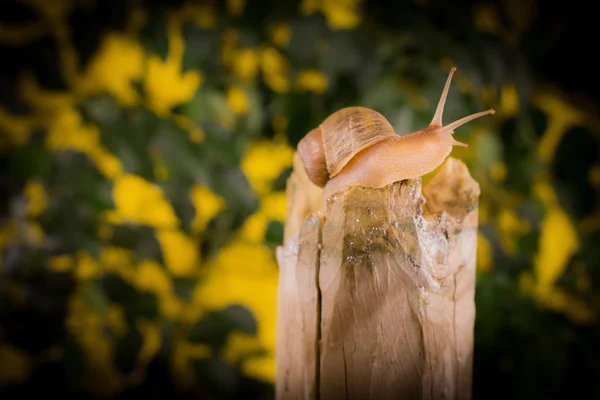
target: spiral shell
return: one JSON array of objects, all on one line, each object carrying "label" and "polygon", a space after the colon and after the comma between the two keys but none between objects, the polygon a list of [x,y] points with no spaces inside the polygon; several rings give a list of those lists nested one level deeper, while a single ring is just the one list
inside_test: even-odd
[{"label": "spiral shell", "polygon": [[318,186],[324,187],[328,180],[336,176],[353,157],[366,148],[396,135],[391,125],[384,116],[376,111],[363,107],[347,107],[332,114],[317,128],[308,133],[298,144],[298,152],[304,164],[309,179]]}]

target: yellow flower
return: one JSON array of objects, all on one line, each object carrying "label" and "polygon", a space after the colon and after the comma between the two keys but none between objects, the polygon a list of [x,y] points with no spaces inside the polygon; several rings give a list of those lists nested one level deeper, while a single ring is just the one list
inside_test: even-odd
[{"label": "yellow flower", "polygon": [[173,321],[177,321],[181,320],[182,313],[187,310],[188,310],[182,300],[177,297],[174,293],[170,292],[171,293],[162,294],[159,299],[160,301],[159,305],[161,314],[166,318]]},{"label": "yellow flower", "polygon": [[311,15],[316,13],[319,12],[321,5],[321,0],[302,0],[301,4],[300,5],[300,10],[301,14],[306,15]]},{"label": "yellow flower", "polygon": [[[6,246],[12,243],[17,239],[18,235],[18,231],[16,225],[13,221],[9,220],[0,225],[0,251]],[[1,257],[0,260],[1,263]]]},{"label": "yellow flower", "polygon": [[70,149],[77,150],[84,153],[88,153],[98,142],[98,131],[86,129],[82,130],[83,121],[79,113],[73,108],[68,108],[58,112],[50,122],[46,139],[46,143],[49,148],[53,150]]},{"label": "yellow flower", "polygon": [[118,158],[108,151],[101,147],[96,147],[90,151],[90,155],[92,159],[95,163],[99,171],[106,177],[110,179],[114,179],[120,175],[123,171],[123,167],[121,162]]},{"label": "yellow flower", "polygon": [[1,107],[0,108],[0,129],[3,133],[0,137],[0,148],[1,148],[13,145],[21,145],[25,143],[29,140],[32,128],[33,128],[33,120],[28,117],[13,116]]},{"label": "yellow flower", "polygon": [[69,14],[73,7],[72,1],[64,0],[57,0],[50,4],[43,0],[30,0],[27,2],[41,14],[48,19],[52,21],[60,21],[66,18]]},{"label": "yellow flower", "polygon": [[289,69],[289,65],[286,59],[276,48],[272,47],[265,47],[261,53],[261,64],[263,71],[267,74],[274,74],[285,73]]},{"label": "yellow flower", "polygon": [[244,48],[238,50],[233,61],[233,69],[235,74],[240,80],[245,81],[251,81],[255,78],[258,71],[259,61],[258,53],[256,49],[248,48]]},{"label": "yellow flower", "polygon": [[199,262],[198,244],[193,240],[182,232],[175,230],[161,230],[157,232],[157,238],[161,247],[166,266],[173,275],[178,276],[188,276],[192,275],[198,270]]},{"label": "yellow flower", "polygon": [[29,180],[24,188],[24,192],[28,200],[27,215],[31,217],[36,217],[42,214],[46,208],[47,204],[47,196],[44,188],[39,181],[33,180]]},{"label": "yellow flower", "polygon": [[205,138],[205,132],[198,126],[186,116],[176,115],[171,116],[173,119],[181,129],[188,131],[189,138],[192,142],[197,143],[201,143]]},{"label": "yellow flower", "polygon": [[59,272],[65,272],[71,270],[74,264],[73,258],[69,255],[59,255],[61,256],[56,256],[48,258],[48,266],[52,271]]},{"label": "yellow flower", "polygon": [[496,162],[491,166],[490,170],[490,174],[491,176],[495,181],[502,182],[506,179],[507,171],[506,165],[502,162]]},{"label": "yellow flower", "polygon": [[288,118],[284,115],[275,115],[273,118],[272,124],[273,130],[277,133],[281,134],[286,132],[288,125]]},{"label": "yellow flower", "polygon": [[532,190],[533,194],[541,201],[543,202],[546,207],[550,207],[555,206],[559,204],[558,199],[551,184],[546,181],[539,181],[534,184]]},{"label": "yellow flower", "polygon": [[275,369],[275,356],[271,354],[264,356],[252,357],[245,360],[242,366],[242,370],[244,374],[250,377],[268,382],[274,382],[276,370]]},{"label": "yellow flower", "polygon": [[259,243],[264,240],[268,225],[269,219],[263,212],[259,211],[249,216],[244,222],[238,233],[241,239],[255,243]]},{"label": "yellow flower", "polygon": [[286,192],[282,191],[280,192],[274,192],[269,194],[262,198],[261,205],[261,209],[264,214],[271,220],[275,220],[285,222],[287,210]]},{"label": "yellow flower", "polygon": [[238,114],[245,114],[248,110],[249,106],[249,102],[248,97],[246,93],[243,88],[233,86],[228,89],[227,94],[227,102],[230,109],[234,112]]},{"label": "yellow flower", "polygon": [[172,288],[171,281],[166,272],[160,264],[153,260],[144,260],[137,266],[137,275],[136,284],[139,289],[152,292],[161,295],[170,293]]},{"label": "yellow flower", "polygon": [[44,233],[42,229],[40,224],[36,222],[30,222],[26,224],[25,234],[26,240],[30,243],[34,245],[42,245],[44,238]]},{"label": "yellow flower", "polygon": [[503,87],[501,92],[500,99],[500,109],[505,115],[509,116],[513,116],[517,114],[519,110],[519,98],[517,90],[515,84],[508,84]]},{"label": "yellow flower", "polygon": [[195,233],[199,233],[203,232],[207,225],[225,206],[225,202],[223,198],[213,192],[208,188],[202,185],[193,185],[190,191],[190,196],[196,212],[194,219],[192,222],[192,231]]},{"label": "yellow flower", "polygon": [[76,269],[75,276],[80,280],[85,280],[90,279],[96,276],[100,271],[97,263],[95,259],[88,253],[84,251],[78,251],[76,258]]},{"label": "yellow flower", "polygon": [[300,72],[297,78],[297,84],[300,89],[310,91],[315,93],[320,94],[324,93],[327,88],[328,82],[327,76],[318,70],[310,69],[300,71]]},{"label": "yellow flower", "polygon": [[504,30],[500,21],[497,8],[491,3],[487,3],[478,6],[474,8],[473,15],[476,28],[482,32],[483,32],[498,36],[503,34]]},{"label": "yellow flower", "polygon": [[600,164],[595,164],[597,165],[592,166],[589,171],[588,174],[588,179],[591,185],[600,188]]},{"label": "yellow flower", "polygon": [[127,330],[127,323],[125,318],[125,314],[121,305],[111,304],[108,309],[105,316],[105,320],[106,324],[116,335],[121,336],[125,334]]},{"label": "yellow flower", "polygon": [[228,335],[226,344],[221,355],[227,362],[234,364],[251,354],[261,350],[260,342],[257,337],[241,332],[234,331]]},{"label": "yellow flower", "polygon": [[0,386],[7,386],[11,384],[19,384],[27,381],[30,375],[32,366],[31,360],[27,353],[7,343],[3,344],[0,344]]},{"label": "yellow flower", "polygon": [[264,77],[265,83],[269,88],[275,92],[282,93],[288,93],[290,85],[288,77],[282,74],[265,74]]},{"label": "yellow flower", "polygon": [[161,344],[161,329],[157,322],[154,321],[136,320],[136,326],[141,334],[142,338],[142,346],[138,358],[138,368],[145,368],[147,365],[158,352]]},{"label": "yellow flower", "polygon": [[118,314],[113,311],[111,315],[112,321],[104,321],[100,315],[92,311],[82,298],[81,293],[75,293],[69,300],[67,310],[67,317],[65,321],[66,328],[82,348],[85,360],[84,374],[81,384],[95,395],[111,396],[122,390],[125,383],[118,371],[114,367],[114,344],[104,332],[104,324],[110,322],[118,325]]},{"label": "yellow flower", "polygon": [[16,47],[26,45],[34,41],[43,37],[47,32],[46,26],[40,20],[26,23],[21,23],[17,25],[11,24],[0,24],[0,43],[8,45],[11,47]]},{"label": "yellow flower", "polygon": [[289,89],[289,80],[288,76],[289,68],[289,64],[286,58],[274,47],[266,47],[261,52],[261,65],[263,73],[263,78],[267,86],[274,91],[280,93],[286,93]]},{"label": "yellow flower", "polygon": [[546,307],[557,312],[565,314],[566,316],[574,322],[580,324],[594,324],[597,320],[596,316],[587,304],[577,297],[567,292],[560,288],[551,286],[541,286],[539,285],[532,290],[536,300]]},{"label": "yellow flower", "polygon": [[351,29],[357,27],[361,20],[359,13],[360,0],[323,0],[322,11],[326,18],[329,25],[332,29]]},{"label": "yellow flower", "polygon": [[486,223],[489,219],[490,218],[489,201],[485,196],[482,196],[479,206],[478,213],[479,219],[479,223],[481,224]]},{"label": "yellow flower", "polygon": [[520,236],[528,232],[530,228],[529,221],[520,219],[516,213],[511,209],[506,208],[500,211],[497,218],[497,226],[499,231],[501,244],[504,250],[508,253],[513,254],[517,252],[517,242]]},{"label": "yellow flower", "polygon": [[271,33],[271,41],[278,46],[282,47],[286,46],[289,42],[291,37],[291,29],[289,24],[283,23],[278,23],[272,28]]},{"label": "yellow flower", "polygon": [[253,143],[247,151],[241,163],[241,168],[248,180],[254,191],[261,196],[269,192],[271,183],[277,178],[284,169],[290,167],[293,161],[293,150],[287,143],[281,142],[268,141],[264,140]]},{"label": "yellow flower", "polygon": [[156,227],[173,228],[178,225],[178,221],[174,211],[170,203],[168,202],[160,188],[135,175],[126,174],[117,178],[114,184],[113,191],[113,200],[118,214],[128,221],[136,223],[145,224]]},{"label": "yellow flower", "polygon": [[221,50],[221,63],[227,67],[232,65],[235,60],[237,56],[237,48],[239,40],[239,36],[236,30],[232,28],[228,28],[223,34],[220,48]]},{"label": "yellow flower", "polygon": [[80,82],[80,90],[87,94],[93,94],[105,91],[112,95],[124,104],[129,105],[135,104],[139,99],[133,82],[141,80],[143,68],[143,49],[141,45],[129,37],[118,33],[109,33],[104,37],[102,45],[88,66]]},{"label": "yellow flower", "polygon": [[558,95],[550,92],[541,92],[535,95],[534,103],[544,111],[549,116],[549,122],[547,128],[538,144],[538,153],[543,162],[551,160],[564,134],[568,131],[570,127],[582,121],[583,117],[582,113]]},{"label": "yellow flower", "polygon": [[184,42],[179,21],[171,19],[168,24],[169,53],[165,61],[161,60],[159,56],[152,54],[148,57],[146,78],[144,82],[145,91],[148,97],[149,107],[159,115],[163,116],[169,114],[171,109],[175,106],[187,102],[193,97],[202,81],[202,76],[199,71],[192,70],[182,74],[182,59],[184,52]]},{"label": "yellow flower", "polygon": [[235,16],[240,15],[244,12],[245,4],[245,0],[227,0],[227,8],[230,14],[235,15]]},{"label": "yellow flower", "polygon": [[205,138],[205,134],[203,130],[199,128],[191,128],[189,132],[189,137],[192,142],[197,143],[201,143]]},{"label": "yellow flower", "polygon": [[85,154],[89,156],[99,170],[108,178],[114,178],[120,174],[122,170],[122,165],[119,159],[103,148],[100,142],[100,134],[97,126],[84,125],[81,115],[73,108],[64,108],[55,114],[49,125],[46,137],[46,145],[53,150],[62,150],[66,149],[75,150]]},{"label": "yellow flower", "polygon": [[[276,316],[276,300],[278,273],[276,261],[271,251],[264,245],[257,245],[239,241],[233,241],[222,250],[213,261],[207,277],[198,286],[194,293],[194,301],[210,310],[220,309],[230,304],[238,303],[247,307],[252,312],[258,323],[258,332],[257,336],[260,346],[270,352],[274,352],[275,346]],[[273,374],[265,377],[272,382]],[[274,369],[274,359],[268,361]],[[256,370],[256,375],[264,375],[257,372]],[[264,368],[263,372],[270,368]]]},{"label": "yellow flower", "polygon": [[479,231],[477,239],[477,270],[484,272],[488,272],[492,269],[493,256],[492,247],[486,237]]},{"label": "yellow flower", "polygon": [[135,276],[135,270],[133,269],[134,263],[134,257],[132,251],[128,249],[114,246],[107,246],[102,249],[100,256],[99,262],[103,271],[117,274],[127,281],[132,282]]},{"label": "yellow flower", "polygon": [[169,175],[169,170],[165,161],[162,157],[156,157],[154,161],[154,173],[156,180],[160,181],[164,181],[168,179]]},{"label": "yellow flower", "polygon": [[263,349],[257,337],[248,335],[240,332],[233,332],[228,335],[228,339],[222,355],[223,359],[232,364],[236,364],[243,360],[242,369],[246,376],[269,382],[274,381],[275,373],[275,362],[273,354],[257,357],[250,357],[253,353],[255,354]]},{"label": "yellow flower", "polygon": [[52,91],[41,88],[36,79],[35,74],[27,72],[22,75],[20,82],[20,94],[25,101],[40,113],[46,115],[50,116],[65,109],[73,108],[75,104],[75,98],[74,93],[67,91]]},{"label": "yellow flower", "polygon": [[210,4],[203,4],[187,3],[181,11],[182,16],[184,20],[192,19],[197,26],[204,29],[209,29],[214,27],[216,22],[216,18],[214,5]]},{"label": "yellow flower", "polygon": [[484,103],[489,104],[495,104],[497,100],[497,89],[494,85],[490,84],[484,84],[481,88],[481,95]]},{"label": "yellow flower", "polygon": [[196,374],[192,364],[192,360],[206,358],[213,353],[208,345],[192,343],[177,337],[173,342],[173,350],[171,362],[171,368],[173,372],[173,376],[179,386],[183,388],[190,388],[197,382]]},{"label": "yellow flower", "polygon": [[541,226],[541,235],[539,241],[539,249],[534,261],[536,276],[539,285],[543,286],[548,285],[553,285],[565,270],[572,255],[578,250],[579,246],[578,236],[574,226],[568,215],[559,206],[554,206],[547,210],[546,214]]},{"label": "yellow flower", "polygon": [[98,237],[103,240],[108,240],[112,238],[114,231],[113,227],[108,223],[104,220],[100,220],[99,223],[98,227],[97,232]]}]

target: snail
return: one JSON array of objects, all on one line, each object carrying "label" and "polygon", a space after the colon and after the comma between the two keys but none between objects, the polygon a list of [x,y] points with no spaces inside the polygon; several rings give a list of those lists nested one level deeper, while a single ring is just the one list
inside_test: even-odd
[{"label": "snail", "polygon": [[350,107],[339,110],[328,117],[316,128],[310,131],[298,144],[297,149],[307,175],[311,182],[324,189],[323,196],[324,201],[351,186],[360,186],[374,188],[381,188],[389,184],[406,179],[414,179],[432,171],[442,163],[450,154],[453,146],[468,146],[454,139],[453,134],[455,129],[473,120],[496,112],[492,109],[470,115],[444,126],[441,121],[452,77],[456,69],[452,68],[447,79],[433,118],[428,127],[405,135],[397,135],[385,117],[376,111],[365,107]]}]

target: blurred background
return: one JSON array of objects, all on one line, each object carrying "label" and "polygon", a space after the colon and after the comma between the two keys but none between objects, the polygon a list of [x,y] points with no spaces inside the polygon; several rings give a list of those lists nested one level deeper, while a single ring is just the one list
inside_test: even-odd
[{"label": "blurred background", "polygon": [[136,398],[266,399],[273,398],[277,274],[274,250],[281,243],[286,210],[285,185],[297,141],[332,112],[349,105],[372,107],[386,116],[398,132],[407,133],[428,125],[450,68],[457,67],[444,118],[449,121],[493,106],[498,113],[458,129],[455,136],[470,147],[454,149],[453,155],[465,161],[481,186],[474,383],[474,398],[531,399],[600,398],[600,249],[598,79],[593,57],[595,14],[585,2],[544,2],[536,0],[464,1],[302,0],[298,1],[4,0],[0,8],[0,399],[41,395],[69,399]]}]

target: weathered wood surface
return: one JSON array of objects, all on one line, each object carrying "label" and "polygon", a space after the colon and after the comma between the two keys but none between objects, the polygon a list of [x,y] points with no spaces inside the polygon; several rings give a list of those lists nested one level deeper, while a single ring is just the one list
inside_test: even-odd
[{"label": "weathered wood surface", "polygon": [[473,332],[475,313],[474,297],[479,187],[462,162],[449,157],[440,170],[421,192],[420,179],[398,182],[381,189],[353,188],[328,202],[326,219],[309,212],[316,202],[309,200],[306,193],[316,194],[302,189],[307,184],[300,169],[296,168],[288,184],[288,217],[285,243],[278,251],[280,282],[278,302],[277,370],[276,393],[278,399],[469,399],[471,395]]}]

